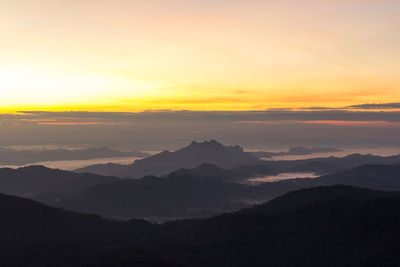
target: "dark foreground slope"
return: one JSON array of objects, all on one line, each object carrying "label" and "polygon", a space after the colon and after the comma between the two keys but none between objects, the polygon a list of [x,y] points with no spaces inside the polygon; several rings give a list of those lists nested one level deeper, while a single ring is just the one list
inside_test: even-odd
[{"label": "dark foreground slope", "polygon": [[160,225],[152,225],[142,221],[114,222],[104,220],[96,216],[78,214],[44,206],[29,200],[0,195],[0,235],[0,266],[7,266],[257,266],[398,266],[400,262],[400,197],[398,193],[388,193],[345,186],[333,186],[307,189],[287,194],[268,203],[234,213],[217,216],[209,219],[176,221]]},{"label": "dark foreground slope", "polygon": [[134,220],[127,222],[114,222],[108,221],[96,215],[86,215],[49,207],[28,199],[0,194],[0,266],[67,266],[74,265],[87,253],[91,253],[104,246],[109,245],[116,241],[120,244],[133,240],[139,240],[143,237],[151,240],[154,226],[144,221]]},{"label": "dark foreground slope", "polygon": [[269,203],[235,213],[216,217],[200,222],[182,235],[186,238],[182,243],[198,249],[192,256],[198,261],[212,262],[210,265],[231,266],[398,266],[400,257],[398,253],[400,246],[398,239],[400,235],[400,203],[399,196],[356,188],[341,186],[308,189],[288,194]]},{"label": "dark foreground slope", "polygon": [[60,193],[43,194],[36,196],[38,200],[50,205],[80,212],[95,213],[108,218],[120,219],[141,218],[150,218],[165,219],[203,217],[212,216],[224,212],[231,212],[248,206],[252,203],[264,202],[287,192],[304,188],[342,184],[387,191],[400,190],[400,166],[382,165],[366,165],[347,171],[311,179],[295,179],[283,181],[266,183],[254,186],[226,182],[236,178],[238,172],[220,170],[217,166],[203,165],[203,167],[190,170],[180,170],[162,178],[152,176],[139,179],[123,179],[116,181],[97,185],[81,192],[68,194]]}]

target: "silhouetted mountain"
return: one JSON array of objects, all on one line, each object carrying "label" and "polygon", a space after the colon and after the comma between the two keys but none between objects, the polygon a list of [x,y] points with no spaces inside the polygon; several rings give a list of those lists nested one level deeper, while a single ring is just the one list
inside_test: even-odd
[{"label": "silhouetted mountain", "polygon": [[251,152],[251,154],[257,157],[262,158],[269,158],[278,156],[293,155],[309,155],[317,153],[337,152],[342,151],[333,147],[317,147],[309,148],[298,146],[300,147],[292,147],[288,149],[290,150],[283,152],[277,152],[261,151]]},{"label": "silhouetted mountain", "polygon": [[[239,172],[221,169],[212,165],[204,164],[194,170],[180,170],[162,178],[152,176],[134,180],[126,179],[97,185],[81,192],[68,194],[60,193],[43,194],[36,196],[38,200],[54,206],[81,212],[96,213],[109,218],[147,218],[164,219],[194,217],[206,217],[219,213],[233,211],[247,206],[251,203],[258,203],[269,200],[290,191],[306,188],[329,185],[344,184],[374,189],[389,190],[400,190],[400,166],[378,165],[365,165],[352,170],[315,178],[303,178],[265,183],[253,186],[228,182],[242,179]],[[240,169],[244,174],[248,167],[241,167]]]},{"label": "silhouetted mountain", "polygon": [[0,148],[0,165],[23,165],[46,161],[75,160],[82,160],[102,158],[127,157],[146,157],[150,156],[150,154],[138,151],[121,151],[104,147],[98,147],[96,148],[74,149],[58,149],[28,150],[19,150]]},{"label": "silhouetted mountain", "polygon": [[239,182],[255,176],[263,176],[274,175],[279,173],[279,171],[273,167],[261,165],[247,165],[241,166],[231,169],[222,169],[215,165],[207,163],[204,163],[199,166],[195,168],[191,169],[187,169],[183,168],[178,170],[171,173],[177,176],[188,176],[200,178],[208,177],[209,178],[217,178],[225,181],[234,182]]},{"label": "silhouetted mountain", "polygon": [[95,175],[86,173],[80,174],[68,171],[47,168],[42,166],[30,166],[16,169],[4,168],[0,169],[0,192],[18,195],[36,194],[39,193],[55,191],[63,191],[70,192],[82,190],[98,184],[119,180],[120,179],[116,177]]},{"label": "silhouetted mountain", "polygon": [[318,158],[299,160],[290,160],[268,161],[263,161],[263,165],[272,167],[277,169],[281,172],[315,172],[324,174],[347,170],[352,169],[359,166],[367,164],[378,164],[393,165],[400,164],[400,155],[391,156],[385,157],[368,154],[364,155],[360,154],[353,154],[343,157],[336,157]]},{"label": "silhouetted mountain", "polygon": [[194,168],[203,163],[210,163],[222,168],[231,168],[243,165],[248,165],[259,164],[261,160],[244,151],[240,146],[225,146],[214,140],[201,143],[193,142],[188,146],[174,152],[165,151],[147,158],[135,161],[133,164],[127,165],[110,164],[106,165],[101,164],[75,170],[79,172],[86,172],[107,175],[114,175],[122,177],[139,178],[148,175],[165,175],[181,168]]},{"label": "silhouetted mountain", "polygon": [[108,218],[120,219],[141,218],[168,219],[190,217],[204,217],[235,210],[248,206],[243,200],[253,194],[251,186],[229,183],[213,178],[196,178],[189,176],[176,176],[173,174],[164,178],[160,178],[153,176],[148,176],[141,179],[125,179],[110,183],[97,185],[82,192],[71,194],[63,194],[57,193],[37,195],[37,200],[56,206],[71,210],[89,213],[95,213]]},{"label": "silhouetted mountain", "polygon": [[400,245],[397,240],[400,235],[400,195],[343,186],[335,186],[326,188],[314,188],[291,193],[266,204],[231,214],[219,216],[206,220],[192,223],[191,227],[183,228],[182,223],[176,222],[171,223],[170,232],[182,239],[182,246],[192,248],[190,261],[211,266],[397,266],[400,259],[398,252]]},{"label": "silhouetted mountain", "polygon": [[0,194],[0,266],[71,266],[77,264],[85,254],[92,253],[108,244],[126,242],[130,240],[151,239],[154,226],[144,221],[138,220],[132,220],[128,222],[114,222],[108,221],[96,215],[86,215],[49,207],[31,200]]},{"label": "silhouetted mountain", "polygon": [[333,174],[325,176],[315,179],[314,184],[319,185],[330,185],[337,184],[350,185],[378,190],[392,191],[396,191],[400,190],[400,165],[363,165],[352,170]]},{"label": "silhouetted mountain", "polygon": [[195,168],[191,169],[182,168],[176,171],[175,171],[171,173],[177,176],[189,176],[197,178],[201,178],[208,177],[226,179],[231,179],[231,177],[236,177],[236,173],[230,170],[223,169],[215,165],[207,163],[204,163],[199,166]]},{"label": "silhouetted mountain", "polygon": [[94,266],[268,266],[397,266],[400,261],[400,242],[400,194],[376,191],[346,186],[332,186],[308,189],[292,192],[267,203],[233,213],[221,215],[207,219],[185,220],[175,221],[156,226],[139,220],[124,222],[107,221],[96,216],[79,214],[52,208],[21,198],[0,195],[0,236],[0,266],[58,266],[63,267]]}]

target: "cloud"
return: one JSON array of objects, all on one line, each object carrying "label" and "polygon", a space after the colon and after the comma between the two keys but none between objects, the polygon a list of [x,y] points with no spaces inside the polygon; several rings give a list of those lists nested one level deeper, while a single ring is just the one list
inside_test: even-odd
[{"label": "cloud", "polygon": [[0,114],[0,146],[28,144],[33,145],[43,144],[90,145],[96,146],[103,145],[124,149],[129,148],[151,150],[179,148],[194,140],[216,139],[227,144],[238,144],[248,147],[285,147],[301,145],[307,146],[326,145],[349,146],[359,146],[400,145],[400,138],[398,134],[400,125],[400,111],[386,110],[319,110],[274,110],[252,111],[150,111],[133,113],[125,112],[51,112],[27,111],[16,114]]},{"label": "cloud", "polygon": [[369,104],[365,104],[353,105],[349,106],[346,108],[355,109],[400,109],[400,103],[367,103]]},{"label": "cloud", "polygon": [[239,121],[236,123],[251,124],[259,124],[270,125],[289,124],[287,123],[296,124],[302,124],[325,125],[336,126],[355,127],[400,127],[400,122],[377,121],[363,121],[341,120],[334,120],[336,121],[328,120],[302,120],[304,121],[296,120],[285,120],[281,121]]},{"label": "cloud", "polygon": [[18,114],[0,114],[0,120],[7,120],[28,121],[37,123],[42,122],[94,122],[99,123],[145,121],[183,121],[187,120],[195,122],[198,121],[229,121],[233,122],[240,121],[281,121],[285,120],[294,121],[393,121],[400,122],[400,111],[387,111],[383,112],[379,111],[347,110],[339,109],[321,109],[317,107],[315,108],[309,108],[302,110],[280,109],[273,109],[258,111],[192,111],[188,110],[174,111],[167,110],[163,111],[125,112],[64,112],[32,111],[22,111]]}]

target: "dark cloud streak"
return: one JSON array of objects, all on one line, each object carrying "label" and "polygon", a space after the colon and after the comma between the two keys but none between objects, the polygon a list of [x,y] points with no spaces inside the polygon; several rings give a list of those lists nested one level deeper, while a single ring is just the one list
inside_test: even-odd
[{"label": "dark cloud streak", "polygon": [[400,109],[400,103],[369,103],[371,104],[367,104],[353,105],[349,106],[346,108],[357,109]]}]

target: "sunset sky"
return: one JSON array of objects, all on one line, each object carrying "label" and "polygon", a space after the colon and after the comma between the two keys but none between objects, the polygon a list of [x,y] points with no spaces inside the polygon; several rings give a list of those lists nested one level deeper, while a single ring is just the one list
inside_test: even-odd
[{"label": "sunset sky", "polygon": [[0,8],[0,113],[30,110],[132,111],[155,110],[264,110],[269,108],[342,107],[359,104],[400,102],[400,1],[396,0],[237,0],[205,0],[201,1],[155,0],[1,0]]}]

